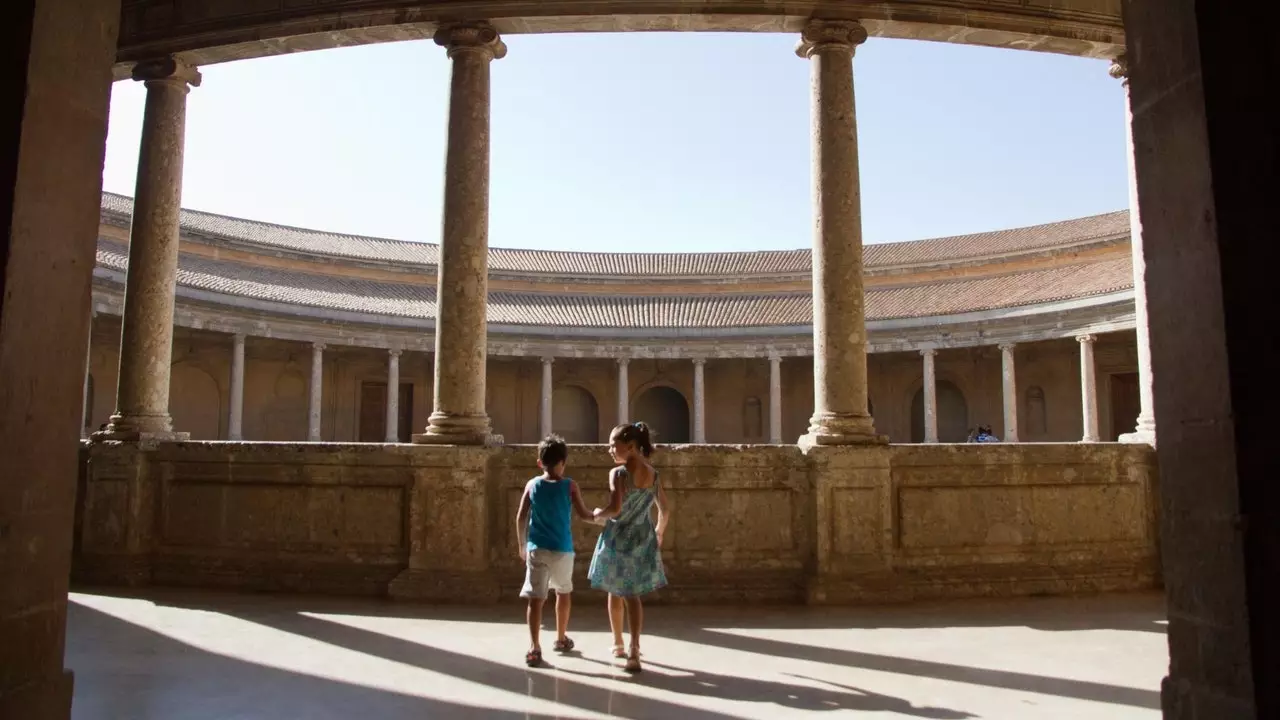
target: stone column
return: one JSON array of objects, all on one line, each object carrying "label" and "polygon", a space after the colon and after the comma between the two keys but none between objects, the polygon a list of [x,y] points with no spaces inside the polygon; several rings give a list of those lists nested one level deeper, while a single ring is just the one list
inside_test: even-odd
[{"label": "stone column", "polygon": [[1129,87],[1127,59],[1123,55],[1115,59],[1110,69],[1111,77],[1121,79],[1125,92],[1126,116],[1125,120],[1128,175],[1131,251],[1134,292],[1136,345],[1139,381],[1140,412],[1135,422],[1134,432],[1120,434],[1119,441],[1126,442],[1156,444],[1153,381],[1147,305],[1146,273],[1141,216],[1139,212],[1137,182],[1135,167],[1133,132],[1133,115]]},{"label": "stone column", "polygon": [[144,82],[147,88],[137,175],[123,313],[116,409],[106,433],[113,440],[186,439],[187,433],[174,433],[169,408],[175,287],[179,247],[179,224],[187,95],[190,87],[200,85],[199,71],[171,57],[135,65],[133,79]]},{"label": "stone column", "polygon": [[781,357],[775,354],[769,356],[770,372],[769,441],[773,444],[782,444],[782,416],[781,367]]},{"label": "stone column", "polygon": [[923,358],[923,396],[924,442],[929,443],[938,443],[936,384],[936,377],[935,366],[936,348],[927,348],[920,351]]},{"label": "stone column", "polygon": [[308,442],[319,442],[321,438],[322,424],[322,411],[323,355],[326,345],[317,342],[312,344],[312,358],[309,394],[308,433]]},{"label": "stone column", "polygon": [[1097,442],[1099,438],[1098,406],[1096,380],[1096,371],[1094,357],[1094,336],[1085,334],[1076,338],[1080,345],[1081,381],[1083,428],[1082,442]]},{"label": "stone column", "polygon": [[240,332],[233,336],[229,407],[228,438],[232,440],[243,440],[243,410],[246,336]]},{"label": "stone column", "polygon": [[544,438],[553,432],[553,370],[554,357],[542,357],[541,362],[542,371],[541,380],[540,411],[540,432]]},{"label": "stone column", "polygon": [[398,424],[400,411],[399,404],[400,394],[399,390],[400,380],[400,358],[402,353],[401,349],[389,349],[388,354],[388,374],[386,403],[385,442],[390,443],[399,443],[399,429]]},{"label": "stone column", "polygon": [[706,360],[702,358],[693,358],[694,371],[693,394],[694,398],[693,417],[693,442],[697,444],[706,444],[705,384],[705,366]]},{"label": "stone column", "polygon": [[447,48],[448,57],[452,59],[440,253],[438,268],[435,350],[434,407],[425,433],[414,438],[416,442],[475,445],[496,442],[486,410],[487,310],[487,271],[489,208],[490,112],[490,61],[504,56],[507,50],[495,31],[485,23],[442,26],[435,34],[436,43]]},{"label": "stone column", "polygon": [[815,232],[812,258],[815,410],[807,435],[800,442],[806,445],[832,445],[885,442],[875,431],[868,407],[866,343],[859,177],[852,61],[855,47],[867,39],[867,30],[858,22],[811,20],[805,27],[796,53],[811,61],[812,115],[812,188]]},{"label": "stone column", "polygon": [[618,425],[630,423],[629,395],[630,391],[628,372],[629,358],[618,358],[616,362],[618,366],[617,385],[617,421]]},{"label": "stone column", "polygon": [[92,373],[92,334],[93,322],[96,318],[96,311],[90,311],[89,331],[86,341],[86,358],[83,379],[81,412],[80,416],[81,434],[82,439],[87,438],[91,433],[89,411],[91,403],[91,386],[90,381]]},{"label": "stone column", "polygon": [[999,345],[1002,359],[1003,415],[1003,420],[1005,433],[1004,438],[1005,442],[1018,442],[1018,401],[1014,350],[1015,344],[1007,343]]}]

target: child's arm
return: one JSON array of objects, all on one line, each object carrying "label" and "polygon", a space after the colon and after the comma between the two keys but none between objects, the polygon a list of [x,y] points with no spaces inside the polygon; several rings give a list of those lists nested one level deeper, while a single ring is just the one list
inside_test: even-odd
[{"label": "child's arm", "polygon": [[524,489],[520,502],[516,518],[516,534],[518,546],[518,553],[522,560],[526,557],[527,537],[529,521],[529,517],[531,509],[530,502],[530,487],[531,483],[527,483]]},{"label": "child's arm", "polygon": [[657,514],[656,533],[659,547],[662,547],[664,534],[670,517],[670,507],[665,492],[661,483],[659,481],[656,496]]},{"label": "child's arm", "polygon": [[590,522],[594,519],[592,512],[587,509],[579,488],[576,483],[570,480],[570,492],[571,500],[574,512],[580,519]]},{"label": "child's arm", "polygon": [[594,518],[598,520],[615,518],[620,513],[623,501],[624,489],[622,484],[619,479],[621,472],[621,468],[614,468],[611,472],[609,478],[611,497],[609,505],[605,508],[596,508],[594,512]]}]

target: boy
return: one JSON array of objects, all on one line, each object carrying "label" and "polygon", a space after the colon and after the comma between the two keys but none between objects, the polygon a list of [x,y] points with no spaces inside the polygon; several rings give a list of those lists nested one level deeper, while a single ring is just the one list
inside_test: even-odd
[{"label": "boy", "polygon": [[518,549],[521,559],[526,561],[526,578],[520,596],[528,599],[527,619],[531,640],[530,650],[526,654],[526,664],[532,668],[542,662],[540,635],[542,613],[549,586],[556,591],[556,622],[557,638],[553,648],[560,653],[572,651],[574,643],[566,634],[570,614],[574,557],[570,512],[587,521],[593,520],[593,515],[586,507],[576,484],[564,475],[568,452],[566,442],[560,436],[550,435],[538,445],[538,465],[544,472],[526,483],[516,518]]}]

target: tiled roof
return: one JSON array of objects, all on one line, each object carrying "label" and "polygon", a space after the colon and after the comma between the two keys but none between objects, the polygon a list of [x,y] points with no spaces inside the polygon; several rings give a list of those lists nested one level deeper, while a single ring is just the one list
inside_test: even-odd
[{"label": "tiled roof", "polygon": [[[697,328],[759,327],[805,325],[811,323],[811,301],[809,293],[665,295],[602,295],[495,291],[489,295],[489,321],[498,324],[562,327]],[[427,319],[436,315],[436,292],[432,285],[373,281],[341,275],[321,275],[213,259],[184,253],[180,257],[179,286],[248,298],[336,311]],[[1023,306],[1126,290],[1133,285],[1128,255],[1118,258],[991,277],[868,290],[866,296],[868,319],[922,317]],[[127,265],[127,247],[113,241],[99,240],[98,266],[123,271]]]},{"label": "tiled roof", "polygon": [[[490,271],[585,276],[749,276],[808,273],[811,267],[809,250],[709,253],[602,253],[546,251],[491,248],[489,264]],[[1035,252],[1128,234],[1127,210],[1049,224],[929,240],[866,245],[865,260],[867,269],[968,260],[1011,253]],[[212,238],[253,243],[264,247],[330,257],[434,266],[439,258],[437,244],[371,238],[303,229],[183,209],[180,222],[185,231]],[[132,199],[104,192],[102,201],[103,213],[125,219],[132,213]]]}]

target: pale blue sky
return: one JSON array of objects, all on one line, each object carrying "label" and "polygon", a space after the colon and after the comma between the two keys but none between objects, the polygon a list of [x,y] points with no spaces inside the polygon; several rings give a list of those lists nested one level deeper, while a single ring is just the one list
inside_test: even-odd
[{"label": "pale blue sky", "polygon": [[[807,247],[811,242],[808,62],[794,56],[795,36],[771,34],[599,34],[508,37],[509,55],[493,65],[491,246],[551,249],[626,251],[718,251]],[[1121,209],[1127,205],[1123,91],[1103,61],[1025,52],[873,38],[859,49],[855,63],[864,235],[867,242],[908,240],[1039,223]],[[224,214],[348,233],[438,242],[449,62],[442,49],[427,41],[308,53],[204,67],[204,84],[190,95],[183,205]],[[114,86],[104,188],[132,196],[144,92],[140,85],[125,81]]]}]

